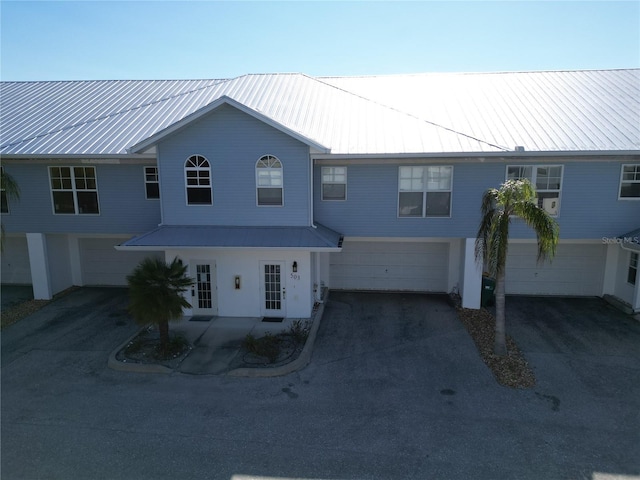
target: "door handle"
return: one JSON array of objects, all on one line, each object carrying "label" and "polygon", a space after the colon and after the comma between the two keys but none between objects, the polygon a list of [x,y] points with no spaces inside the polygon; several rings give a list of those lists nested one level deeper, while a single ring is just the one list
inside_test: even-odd
[{"label": "door handle", "polygon": [[286,297],[286,290],[284,287],[282,290],[282,293],[283,301]]}]

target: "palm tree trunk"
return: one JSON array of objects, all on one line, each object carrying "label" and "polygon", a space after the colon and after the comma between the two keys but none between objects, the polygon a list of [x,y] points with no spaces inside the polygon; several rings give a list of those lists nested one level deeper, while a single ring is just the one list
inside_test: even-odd
[{"label": "palm tree trunk", "polygon": [[507,353],[505,326],[505,277],[504,273],[499,273],[496,278],[495,293],[496,318],[494,348],[494,355],[505,356]]},{"label": "palm tree trunk", "polygon": [[163,320],[158,322],[160,346],[160,348],[164,354],[167,352],[169,344],[169,326],[167,320]]}]

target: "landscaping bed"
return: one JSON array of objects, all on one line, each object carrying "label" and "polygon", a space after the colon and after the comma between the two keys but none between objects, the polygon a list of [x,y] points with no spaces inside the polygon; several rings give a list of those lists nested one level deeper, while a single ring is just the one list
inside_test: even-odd
[{"label": "landscaping bed", "polygon": [[502,385],[513,388],[532,388],[536,382],[534,373],[513,338],[507,335],[507,356],[498,356],[493,353],[495,333],[495,318],[489,311],[483,308],[479,310],[462,308],[458,307],[457,311],[460,319],[474,341],[485,364],[489,367],[497,381]]}]

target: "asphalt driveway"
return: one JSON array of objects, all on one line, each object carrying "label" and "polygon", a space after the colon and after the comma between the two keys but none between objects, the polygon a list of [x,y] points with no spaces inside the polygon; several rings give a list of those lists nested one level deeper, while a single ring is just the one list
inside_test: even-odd
[{"label": "asphalt driveway", "polygon": [[355,479],[493,478],[554,479],[628,479],[640,474],[640,389],[640,325],[597,300],[508,299],[508,329],[525,352],[537,375],[538,385],[530,390],[513,390],[497,385],[477,354],[475,347],[444,296],[332,293],[318,335],[312,360],[306,369],[284,377],[260,379],[208,376],[144,374],[114,371],[106,367],[108,354],[137,329],[125,313],[126,291],[118,289],[82,289],[48,305],[38,313],[2,331],[2,477],[10,479],[57,478],[159,479],[180,477],[237,480],[252,478]]}]

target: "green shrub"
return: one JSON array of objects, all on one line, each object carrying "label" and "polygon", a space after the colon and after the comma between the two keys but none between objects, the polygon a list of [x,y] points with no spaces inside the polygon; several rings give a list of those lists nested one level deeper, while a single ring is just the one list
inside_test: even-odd
[{"label": "green shrub", "polygon": [[280,338],[268,332],[263,337],[256,339],[253,335],[249,334],[245,337],[244,344],[244,348],[249,352],[261,357],[265,357],[271,363],[276,363],[281,351]]},{"label": "green shrub", "polygon": [[309,322],[299,319],[294,321],[291,325],[289,330],[289,334],[293,338],[295,342],[300,344],[305,343],[309,335],[311,326]]}]

